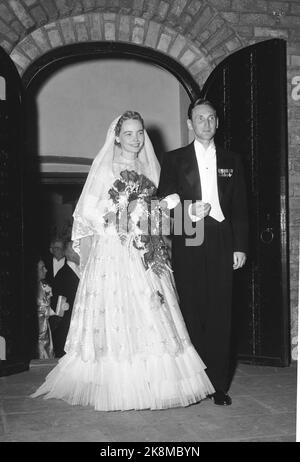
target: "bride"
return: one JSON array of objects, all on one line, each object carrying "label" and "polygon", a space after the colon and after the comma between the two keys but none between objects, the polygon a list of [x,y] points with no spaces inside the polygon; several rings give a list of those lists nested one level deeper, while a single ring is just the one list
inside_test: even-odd
[{"label": "bride", "polygon": [[73,405],[91,405],[97,410],[107,411],[139,409],[160,409],[189,405],[204,399],[215,391],[205,372],[205,366],[190,341],[180,310],[173,277],[161,237],[146,236],[140,233],[138,205],[134,208],[126,227],[121,219],[121,212],[129,209],[130,193],[142,207],[155,194],[160,172],[160,167],[140,114],[132,111],[127,111],[110,125],[104,145],[94,161],[73,215],[74,219],[72,237],[74,249],[80,254],[81,268],[81,277],[74,304],[71,323],[65,346],[66,354],[58,362],[32,397],[45,394],[45,398],[55,398],[62,399]]}]

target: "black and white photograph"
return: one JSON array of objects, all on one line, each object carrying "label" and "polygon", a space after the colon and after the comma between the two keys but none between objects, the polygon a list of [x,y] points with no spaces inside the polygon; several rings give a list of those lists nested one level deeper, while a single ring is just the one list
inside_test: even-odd
[{"label": "black and white photograph", "polygon": [[90,456],[124,458],[202,456],[202,442],[300,442],[298,344],[299,331],[300,255],[300,0],[0,0],[0,442],[92,443]]}]

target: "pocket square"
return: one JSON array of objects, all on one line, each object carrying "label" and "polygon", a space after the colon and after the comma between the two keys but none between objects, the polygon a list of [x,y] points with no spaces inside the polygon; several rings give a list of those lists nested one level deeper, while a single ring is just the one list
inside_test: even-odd
[{"label": "pocket square", "polygon": [[231,177],[233,174],[233,169],[218,169],[218,176],[223,177]]}]

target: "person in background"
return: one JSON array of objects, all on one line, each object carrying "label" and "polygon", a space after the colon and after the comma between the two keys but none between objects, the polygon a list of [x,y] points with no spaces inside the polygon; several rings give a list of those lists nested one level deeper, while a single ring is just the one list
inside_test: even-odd
[{"label": "person in background", "polygon": [[60,257],[59,261],[64,259],[64,263],[60,269],[57,272],[52,281],[53,298],[52,305],[55,310],[60,296],[64,296],[69,307],[64,313],[62,317],[58,316],[52,317],[50,320],[50,324],[52,329],[55,357],[60,358],[65,354],[64,347],[68,333],[71,319],[74,301],[79,281],[79,257],[72,247],[72,242],[63,243],[63,253],[60,245],[62,241],[57,241],[52,244],[54,244],[53,251]]},{"label": "person in background", "polygon": [[38,338],[37,355],[39,359],[50,359],[54,358],[54,353],[52,337],[49,321],[49,317],[55,314],[51,307],[52,288],[45,280],[47,272],[44,261],[40,258],[38,258],[37,267],[37,299],[36,297],[38,320]]},{"label": "person in background", "polygon": [[48,254],[45,259],[45,263],[47,270],[47,280],[52,288],[54,284],[54,280],[56,276],[60,270],[66,263],[65,252],[65,240],[58,236],[53,237],[51,240],[49,249],[50,253],[50,257]]}]

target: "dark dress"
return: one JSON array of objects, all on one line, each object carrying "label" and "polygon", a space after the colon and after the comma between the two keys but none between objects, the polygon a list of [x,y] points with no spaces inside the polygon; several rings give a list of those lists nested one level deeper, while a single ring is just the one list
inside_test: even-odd
[{"label": "dark dress", "polygon": [[38,285],[37,302],[38,324],[38,337],[37,354],[39,359],[50,359],[54,358],[53,344],[49,320],[50,315],[52,291],[50,286],[44,281],[39,281]]}]

